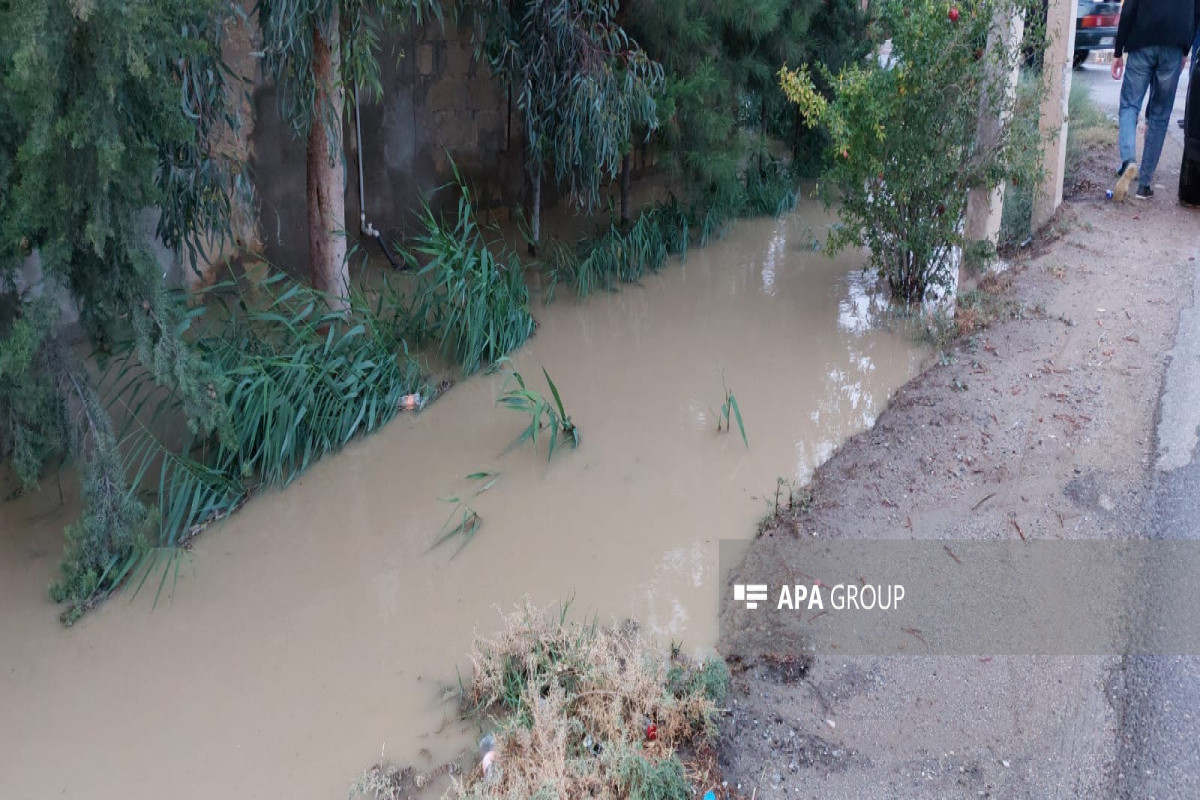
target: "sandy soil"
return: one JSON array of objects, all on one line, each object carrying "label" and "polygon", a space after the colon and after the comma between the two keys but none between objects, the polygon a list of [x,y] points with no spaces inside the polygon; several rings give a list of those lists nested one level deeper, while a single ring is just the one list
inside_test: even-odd
[{"label": "sandy soil", "polygon": [[[815,474],[807,509],[775,518],[751,547],[740,573],[775,585],[786,583],[779,564],[797,536],[976,539],[1137,537],[1144,534],[1144,505],[1154,453],[1154,422],[1165,363],[1181,307],[1191,298],[1191,268],[1198,242],[1197,217],[1174,201],[1181,148],[1170,140],[1161,163],[1156,199],[1115,204],[1104,199],[1114,155],[1107,148],[1090,156],[1056,220],[1029,250],[1017,254],[1001,288],[1005,318],[952,344],[946,357],[899,391],[873,429],[850,440]],[[802,663],[757,658],[739,664],[722,734],[722,764],[731,791],[747,797],[1095,797],[1112,795],[1120,720],[1120,663],[1117,658],[949,657],[854,658],[819,657]],[[730,603],[722,616],[723,653],[752,652],[752,632],[736,627]]]}]

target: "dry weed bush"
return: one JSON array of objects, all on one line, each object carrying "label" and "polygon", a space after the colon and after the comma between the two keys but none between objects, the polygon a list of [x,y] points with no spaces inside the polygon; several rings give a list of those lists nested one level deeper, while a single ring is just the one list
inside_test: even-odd
[{"label": "dry weed bush", "polygon": [[658,800],[690,798],[700,761],[691,757],[703,751],[715,733],[715,717],[728,685],[728,673],[722,661],[693,664],[674,652],[665,655],[640,636],[632,624],[617,629],[566,621],[565,612],[553,614],[527,607],[505,617],[500,634],[493,638],[477,638],[472,655],[472,673],[464,698],[468,713],[490,719],[495,726],[496,763],[485,776],[478,768],[454,787],[460,798],[638,798]]}]

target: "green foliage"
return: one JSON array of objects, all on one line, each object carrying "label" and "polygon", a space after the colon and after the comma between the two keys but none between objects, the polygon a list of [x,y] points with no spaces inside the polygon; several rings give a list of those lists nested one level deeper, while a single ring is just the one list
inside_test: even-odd
[{"label": "green foliage", "polygon": [[736,181],[743,145],[737,121],[737,92],[731,71],[722,58],[717,14],[721,10],[706,0],[659,0],[659,3],[626,3],[627,29],[664,68],[664,80],[656,108],[660,124],[648,145],[665,167],[691,191],[711,192],[714,187]]},{"label": "green foliage", "polygon": [[548,261],[549,284],[545,299],[552,300],[561,282],[573,286],[581,298],[601,289],[612,291],[621,283],[637,283],[645,274],[658,272],[671,254],[685,257],[692,238],[701,246],[721,234],[733,218],[771,214],[778,216],[794,207],[797,199],[797,182],[786,165],[771,158],[760,169],[748,170],[733,183],[722,185],[720,192],[698,193],[698,202],[687,210],[675,199],[654,204],[640,213],[632,225],[623,226],[613,219],[605,231],[571,245],[554,241]]},{"label": "green foliage", "polygon": [[106,409],[83,382],[71,382],[68,389],[77,393],[76,407],[88,412],[73,415],[88,423],[76,435],[91,438],[71,445],[72,452],[84,452],[86,515],[69,531],[61,581],[53,588],[54,599],[71,604],[63,618],[68,622],[106,597],[127,578],[141,574],[139,587],[153,570],[161,568],[160,593],[183,544],[204,527],[231,514],[254,490],[286,485],[323,455],[338,450],[356,436],[376,430],[398,413],[401,398],[419,388],[421,377],[400,336],[403,320],[396,295],[385,288],[374,301],[361,294],[352,296],[347,314],[328,312],[322,293],[279,276],[259,286],[260,300],[235,294],[236,303],[221,302],[234,287],[219,284],[206,294],[222,318],[204,326],[202,306],[185,317],[194,336],[186,342],[219,377],[226,395],[216,398],[230,410],[231,430],[225,435],[192,433],[178,447],[159,440],[151,430],[187,419],[187,410],[178,391],[164,394],[131,349],[118,364],[108,405],[130,421],[118,439],[109,428]]},{"label": "green foliage", "polygon": [[768,160],[770,138],[789,144],[796,174],[811,173],[817,165],[804,157],[818,155],[821,136],[804,127],[773,78],[780,64],[822,63],[834,71],[862,59],[869,46],[866,15],[856,0],[754,0],[733,4],[714,3],[709,0],[662,0],[629,5],[626,26],[652,57],[664,64],[665,78],[659,101],[660,127],[651,141],[651,148],[666,167],[684,182],[696,203],[706,196],[730,191],[749,160],[761,165]]},{"label": "green foliage", "polygon": [[[361,91],[363,100],[374,101],[382,95],[378,54],[385,33],[395,34],[410,22],[419,22],[428,17],[440,19],[441,9],[435,0],[258,0],[257,16],[261,30],[264,70],[275,82],[281,115],[299,139],[306,137],[314,120],[339,133],[329,139],[340,143],[340,124],[348,108],[319,107],[318,77],[313,68],[314,33],[319,33],[328,41],[340,41],[340,73],[333,78],[346,103],[354,99],[345,87]],[[338,22],[338,31],[331,31],[335,18]]]},{"label": "green foliage", "polygon": [[50,592],[54,601],[69,603],[61,618],[69,626],[90,607],[104,598],[123,580],[131,563],[144,551],[151,513],[134,495],[125,481],[120,455],[110,422],[84,370],[68,353],[60,351],[53,356],[62,366],[56,369],[60,397],[64,398],[62,412],[74,420],[68,424],[70,451],[80,455],[82,479],[83,513],[78,521],[67,527],[60,579],[52,585]]},{"label": "green foliage", "polygon": [[162,268],[151,250],[155,238],[194,265],[207,247],[220,247],[229,235],[232,207],[246,191],[239,163],[218,145],[225,133],[238,127],[238,94],[220,55],[224,32],[238,22],[238,6],[224,0],[180,0],[135,4],[112,0],[31,0],[22,3],[0,2],[0,212],[0,456],[11,458],[21,481],[32,486],[49,459],[71,454],[80,464],[84,505],[80,520],[68,528],[61,580],[54,586],[53,596],[71,603],[63,618],[70,622],[120,582],[132,557],[145,550],[144,534],[153,515],[130,491],[113,428],[84,368],[64,341],[57,309],[68,301],[80,310],[83,327],[102,358],[114,349],[132,350],[154,380],[174,391],[195,433],[225,435],[231,430],[221,375],[179,338],[188,321],[181,304],[162,288]]},{"label": "green foliage", "polygon": [[632,749],[622,753],[615,766],[615,785],[621,796],[634,800],[689,800],[692,796],[692,790],[685,777],[682,763],[673,755],[653,762]]},{"label": "green foliage", "polygon": [[522,116],[525,132],[527,170],[533,186],[534,200],[532,233],[535,246],[539,240],[540,188],[543,177],[552,173],[556,183],[566,187],[574,201],[590,210],[598,200],[601,181],[614,179],[637,129],[652,130],[658,125],[654,93],[662,81],[662,67],[651,59],[617,22],[618,0],[486,0],[478,5],[476,20],[477,39],[493,72],[509,87]]},{"label": "green foliage", "polygon": [[[949,20],[947,0],[885,0],[877,6],[881,31],[892,43],[892,64],[884,65],[874,59],[825,76],[835,87],[835,97],[823,110],[812,103],[812,92],[790,92],[801,113],[820,123],[831,138],[833,163],[822,179],[827,201],[838,200],[841,225],[829,237],[830,252],[866,245],[872,265],[887,279],[895,297],[911,302],[921,301],[931,286],[949,286],[963,239],[962,231],[969,189],[992,189],[1006,181],[1034,184],[1037,173],[1037,139],[1026,126],[1004,125],[990,142],[978,137],[980,110],[987,107],[997,119],[1009,119],[1015,102],[1007,91],[1009,77],[1022,57],[1022,41],[1004,42],[997,20],[1008,20],[1025,9],[1026,0],[980,0],[962,7],[957,21]],[[1025,45],[1040,41],[1040,30],[1026,31]],[[795,85],[795,74],[784,69],[780,82]]]},{"label": "green foliage", "polygon": [[[438,537],[431,546],[432,550],[458,536],[462,539],[452,559],[473,539],[483,521],[462,496],[440,498],[443,502],[452,503],[454,507],[443,525]],[[472,493],[472,497],[478,496],[490,490],[500,479],[499,473],[481,471],[465,476],[466,480],[480,483]]]},{"label": "green foliage", "polygon": [[[1036,185],[1031,182],[1022,182],[1018,179],[1016,183],[1008,182],[1005,186],[1001,228],[998,245],[1010,247],[1018,245],[1032,235],[1032,212]],[[1039,108],[1041,75],[1037,70],[1022,69],[1018,85],[1013,118],[1010,124],[1023,129],[1021,135],[1024,140],[1038,137]],[[1068,135],[1068,151],[1071,139]]]},{"label": "green foliage", "polygon": [[36,485],[43,465],[47,459],[63,447],[64,430],[59,417],[59,399],[46,361],[49,354],[45,344],[52,335],[58,318],[51,304],[45,299],[27,303],[20,318],[12,320],[7,330],[0,329],[0,407],[0,420],[4,421],[0,433],[0,453],[5,447],[17,477],[26,488]]},{"label": "green foliage", "polygon": [[521,265],[515,255],[497,256],[485,243],[475,220],[472,202],[466,185],[460,181],[457,213],[450,223],[443,222],[426,204],[423,216],[425,232],[418,237],[414,251],[429,260],[418,272],[418,280],[409,315],[417,341],[435,343],[443,356],[451,356],[469,374],[496,361],[523,344],[533,331],[535,324],[528,307],[529,299]]},{"label": "green foliage", "polygon": [[740,434],[746,448],[748,449],[748,442],[740,409],[736,397],[726,384],[722,375],[722,380],[725,397],[720,409],[717,428],[718,432],[722,430],[729,432],[731,424],[731,418],[737,422]]},{"label": "green foliage", "polygon": [[508,449],[514,448],[530,440],[536,449],[538,434],[544,430],[548,430],[547,460],[551,458],[557,446],[560,433],[575,449],[579,443],[579,433],[565,409],[557,387],[543,366],[543,373],[553,397],[553,405],[537,390],[528,388],[522,375],[514,370],[510,372],[505,381],[505,389],[498,401],[501,406],[528,416],[530,421],[522,433]]},{"label": "green foliage", "polygon": [[547,302],[552,299],[560,281],[573,286],[581,298],[599,289],[614,290],[617,284],[638,282],[644,274],[659,272],[670,254],[686,254],[691,217],[675,202],[657,204],[642,212],[627,230],[614,219],[607,230],[596,236],[571,245],[555,241],[549,260],[550,283],[546,295]]},{"label": "green foliage", "polygon": [[[80,309],[87,331],[103,350],[111,347],[115,338],[132,336],[141,358],[161,382],[179,389],[198,428],[219,429],[227,422],[223,408],[203,390],[211,378],[191,352],[174,346],[181,311],[162,291],[162,270],[151,251],[151,236],[194,259],[206,240],[219,246],[230,233],[231,198],[239,196],[239,166],[215,145],[222,131],[238,127],[236,103],[220,53],[223,30],[233,23],[234,7],[219,0],[196,2],[177,0],[133,6],[111,0],[80,4],[59,0],[35,0],[20,5],[0,4],[0,181],[0,292],[14,317],[34,294],[18,291],[15,273],[33,253],[45,278],[38,292],[50,298],[67,291]],[[147,224],[146,209],[159,209],[156,225]]]},{"label": "green foliage", "polygon": [[666,684],[667,691],[678,697],[698,694],[707,698],[716,706],[723,706],[731,681],[731,677],[728,667],[722,659],[713,658],[707,660],[697,667],[680,663],[674,664],[668,672]]}]

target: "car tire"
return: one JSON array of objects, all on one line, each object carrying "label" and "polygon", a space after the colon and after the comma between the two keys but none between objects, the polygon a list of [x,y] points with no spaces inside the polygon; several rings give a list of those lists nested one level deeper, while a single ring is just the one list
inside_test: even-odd
[{"label": "car tire", "polygon": [[1086,50],[1075,50],[1073,57],[1073,69],[1079,69],[1086,60],[1090,52]]}]

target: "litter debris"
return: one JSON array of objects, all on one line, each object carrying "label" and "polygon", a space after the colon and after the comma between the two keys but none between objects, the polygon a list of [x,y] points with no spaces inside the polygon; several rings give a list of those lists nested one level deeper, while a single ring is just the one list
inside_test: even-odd
[{"label": "litter debris", "polygon": [[481,754],[481,759],[480,768],[485,780],[491,778],[491,771],[495,763],[496,758],[495,741],[493,734],[489,733],[482,738],[479,745]]},{"label": "litter debris", "polygon": [[415,411],[420,409],[423,405],[421,393],[417,393],[402,395],[399,401],[399,407],[401,411]]}]

